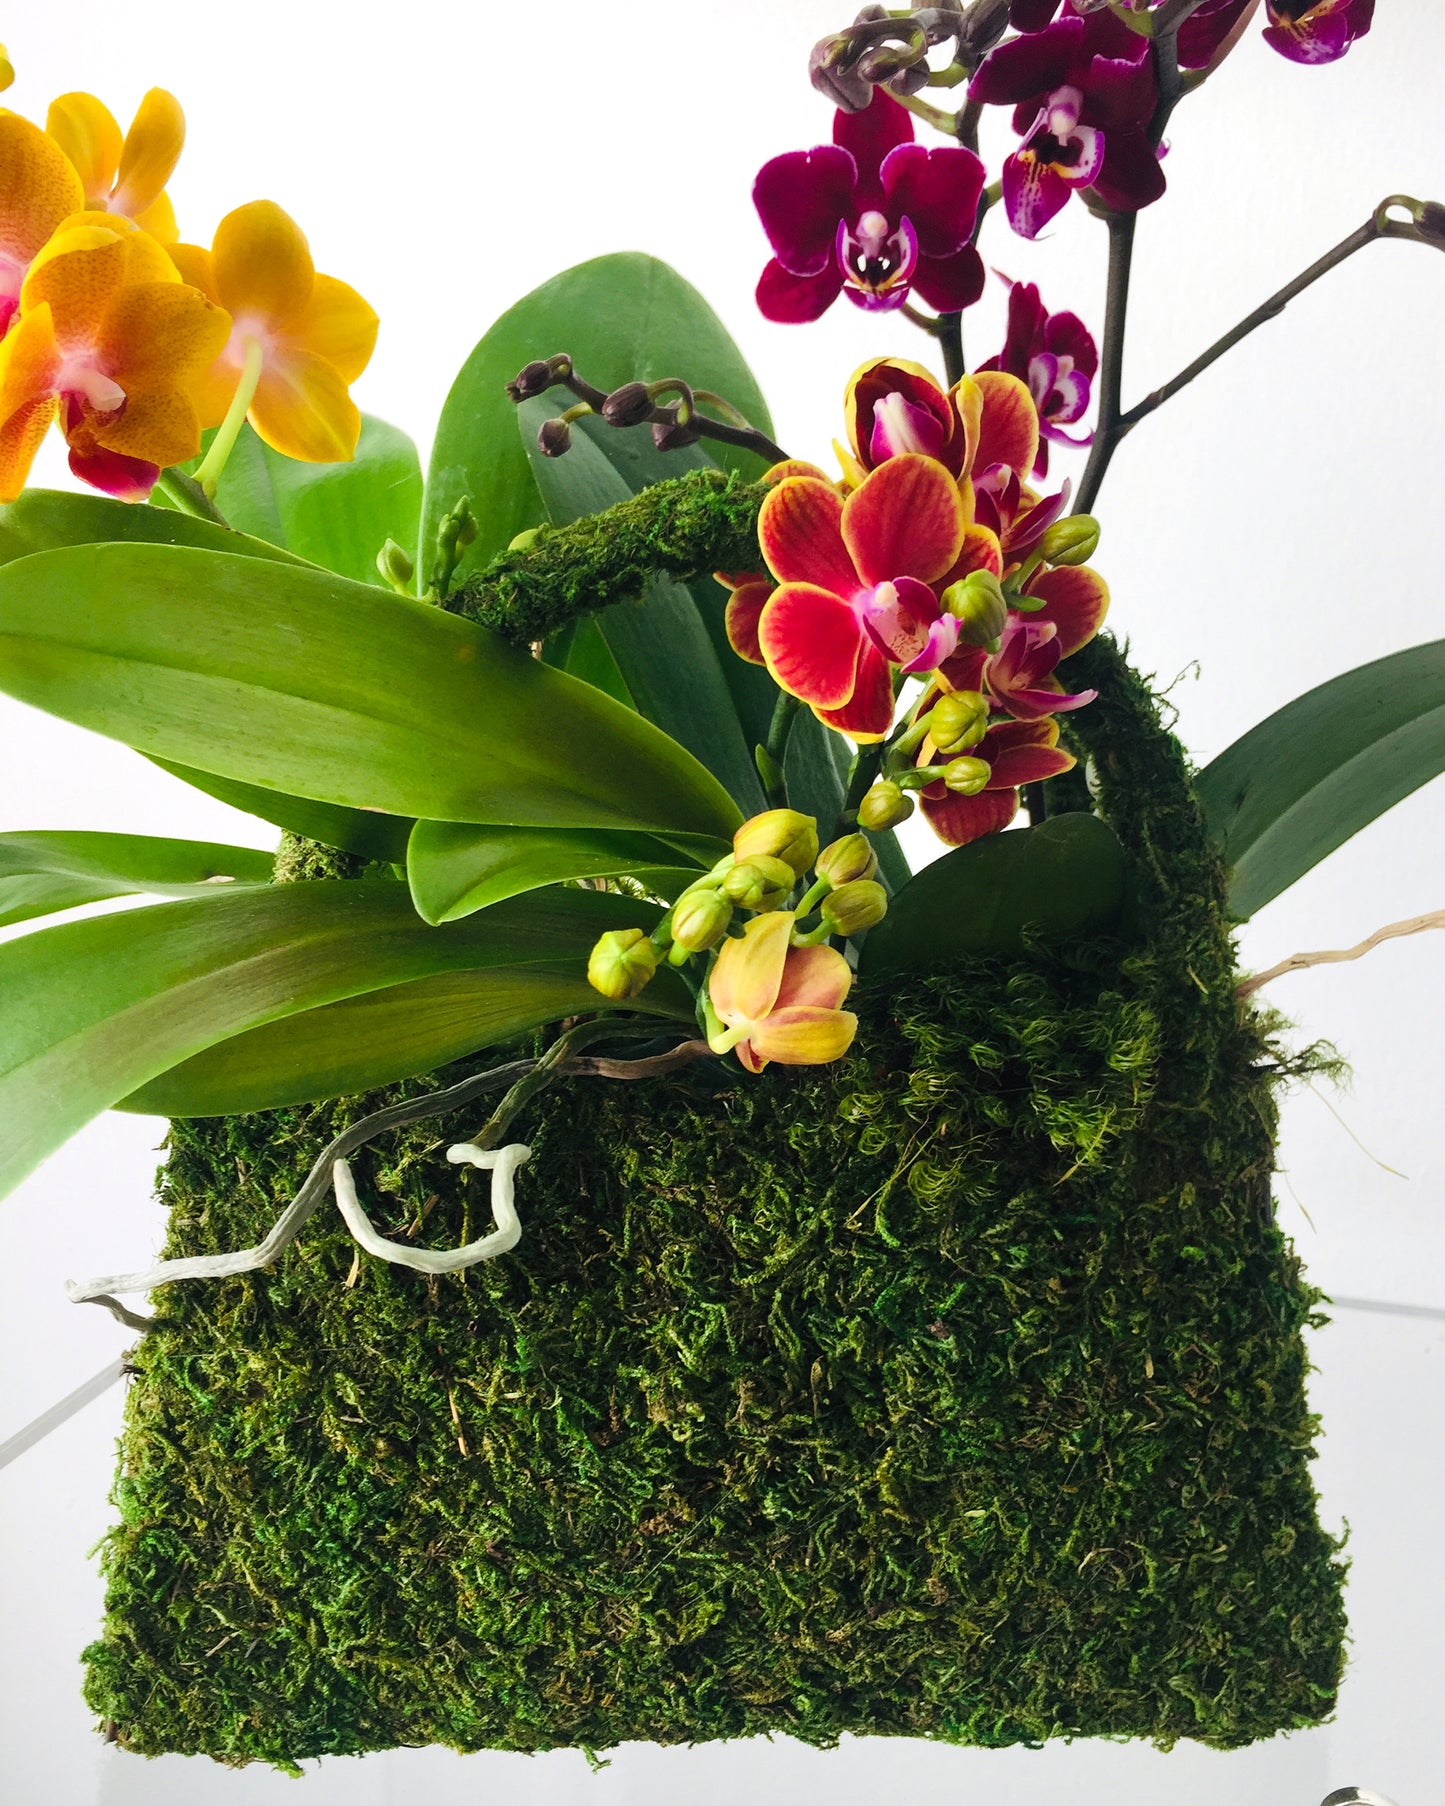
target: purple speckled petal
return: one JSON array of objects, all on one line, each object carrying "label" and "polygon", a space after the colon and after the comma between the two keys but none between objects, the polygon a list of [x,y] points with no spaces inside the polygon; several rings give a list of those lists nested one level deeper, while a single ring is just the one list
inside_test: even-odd
[{"label": "purple speckled petal", "polygon": [[1355,35],[1344,12],[1337,11],[1304,20],[1297,24],[1270,24],[1262,33],[1265,42],[1287,59],[1303,64],[1322,65],[1338,60],[1348,49]]},{"label": "purple speckled petal", "polygon": [[795,276],[813,276],[825,269],[831,261],[839,220],[853,216],[856,171],[853,159],[846,150],[830,145],[781,155],[765,164],[755,180],[752,196],[775,256],[784,269]]},{"label": "purple speckled petal", "polygon": [[1025,238],[1033,239],[1066,204],[1072,191],[1070,184],[1062,178],[1052,166],[1043,163],[1031,153],[1020,152],[1006,159],[1002,169],[1002,193],[1010,224],[1014,231]]}]

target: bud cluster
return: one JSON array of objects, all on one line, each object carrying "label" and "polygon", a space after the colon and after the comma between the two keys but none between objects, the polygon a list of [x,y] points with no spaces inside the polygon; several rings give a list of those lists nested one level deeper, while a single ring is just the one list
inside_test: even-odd
[{"label": "bud cluster", "polygon": [[[851,26],[820,40],[810,53],[809,72],[813,86],[844,112],[860,112],[868,106],[874,86],[881,86],[897,98],[906,99],[931,84],[955,85],[968,77],[1002,35],[1008,23],[1009,0],[944,0],[892,15],[880,4],[865,5]],[[949,45],[936,72],[928,53]]]},{"label": "bud cluster", "polygon": [[[858,831],[836,840],[820,852],[815,818],[788,808],[774,808],[750,819],[737,830],[731,852],[685,889],[649,937],[642,929],[614,930],[600,937],[588,962],[588,980],[596,990],[618,1002],[638,995],[663,963],[684,968],[695,955],[712,955],[726,938],[742,936],[745,925],[737,919],[791,909],[795,924],[789,939],[794,947],[817,945],[831,937],[859,935],[884,917],[888,895],[877,879],[877,857],[865,835]],[[802,897],[794,904],[795,893],[806,884]]]}]

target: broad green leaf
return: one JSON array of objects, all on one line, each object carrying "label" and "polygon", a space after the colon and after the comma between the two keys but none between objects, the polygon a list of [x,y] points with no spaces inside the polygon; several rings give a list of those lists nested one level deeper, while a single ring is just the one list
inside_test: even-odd
[{"label": "broad green leaf", "polygon": [[992,835],[955,849],[919,872],[890,900],[888,915],[866,936],[859,971],[866,980],[935,967],[956,956],[1020,953],[1030,939],[1057,940],[1108,931],[1117,923],[1125,898],[1126,860],[1114,832],[1096,817],[1080,813],[1055,817],[1033,827]]},{"label": "broad green leaf", "polygon": [[408,876],[416,908],[426,921],[437,924],[454,920],[523,892],[563,881],[670,868],[685,884],[730,849],[725,841],[715,843],[710,857],[684,870],[672,847],[648,835],[605,830],[522,828],[494,828],[462,823],[422,821],[412,831],[407,856]]},{"label": "broad green leaf", "polygon": [[159,758],[324,802],[436,819],[530,825],[634,827],[730,836],[739,815],[724,789],[687,752],[637,715],[483,630],[434,607],[316,570],[170,546],[115,545],[58,549],[0,568],[0,689]]},{"label": "broad green leaf", "polygon": [[[638,252],[604,256],[562,272],[515,304],[485,333],[454,382],[439,422],[427,478],[418,569],[428,570],[438,523],[463,493],[470,494],[481,532],[463,562],[462,573],[482,567],[519,532],[544,520],[504,387],[527,362],[566,350],[585,379],[603,388],[675,376],[723,395],[761,430],[771,432],[770,418],[754,379],[720,321],[696,290],[666,264]],[[762,473],[761,459],[720,446],[717,460],[752,477]],[[565,390],[553,390],[558,412],[574,399]]]},{"label": "broad green leaf", "polygon": [[[116,1104],[121,1110],[172,1117],[238,1114],[355,1093],[430,1072],[456,1058],[518,1038],[539,1025],[596,1010],[602,1002],[584,978],[585,954],[572,966],[517,966],[449,973],[404,983],[300,1013],[223,1041],[159,1076]],[[666,993],[680,1022],[690,1016],[681,987]],[[649,1008],[659,1000],[648,986]]]},{"label": "broad green leaf", "polygon": [[405,863],[408,838],[414,824],[412,818],[324,803],[245,783],[155,757],[154,764],[194,788],[252,816],[324,844],[356,854],[370,861],[400,865]]},{"label": "broad green leaf", "polygon": [[1258,724],[1210,763],[1196,780],[1196,790],[1229,870],[1229,903],[1234,917],[1246,920],[1356,833],[1445,769],[1445,639],[1384,657],[1320,685]]},{"label": "broad green leaf", "polygon": [[[638,711],[684,745],[720,779],[746,816],[759,812],[765,803],[750,747],[745,741],[720,662],[685,585],[665,579],[652,584],[642,598],[617,603],[592,618]],[[589,438],[577,434],[570,451],[560,458],[544,457],[535,445],[536,427],[551,405],[543,400],[523,404],[516,412],[537,484],[552,522],[563,524],[600,512],[632,495],[628,485]]]},{"label": "broad green leaf", "polygon": [[295,461],[270,449],[249,426],[244,426],[219,481],[215,500],[221,513],[235,527],[353,580],[380,585],[375,557],[389,536],[409,551],[416,542],[422,495],[422,478],[416,446],[404,431],[364,414],[356,456],[352,461],[322,464]]},{"label": "broad green leaf", "polygon": [[636,707],[594,617],[584,616],[576,619],[550,638],[544,646],[542,656],[547,663],[601,690],[629,708]]},{"label": "broad green leaf", "polygon": [[270,882],[273,858],[265,852],[225,845],[122,834],[43,831],[0,835],[0,928],[80,904],[127,895],[148,893],[177,897],[203,894],[227,884],[264,884]]},{"label": "broad green leaf", "polygon": [[[208,1048],[283,1017],[445,973],[541,966],[576,979],[598,932],[650,921],[651,911],[626,899],[583,890],[552,889],[439,929],[417,918],[405,885],[389,882],[319,881],[230,892],[51,927],[0,946],[0,1196],[7,1192],[89,1118]],[[672,973],[631,1006],[652,1013],[690,1015],[690,999]],[[277,1076],[305,1092],[311,1077],[293,1061]],[[450,1030],[438,1058],[461,1052]]]},{"label": "broad green leaf", "polygon": [[24,491],[13,503],[0,505],[0,566],[39,552],[69,546],[116,542],[136,542],[188,546],[289,563],[298,561],[279,546],[164,507],[126,503],[102,496],[36,489]]}]

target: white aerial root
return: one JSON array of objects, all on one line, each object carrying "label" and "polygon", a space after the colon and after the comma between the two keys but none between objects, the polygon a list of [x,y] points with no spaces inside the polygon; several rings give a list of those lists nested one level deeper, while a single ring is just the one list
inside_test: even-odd
[{"label": "white aerial root", "polygon": [[339,1158],[332,1167],[336,1202],[351,1234],[363,1250],[393,1264],[428,1274],[452,1273],[512,1250],[521,1238],[521,1226],[514,1205],[514,1173],[530,1156],[530,1147],[514,1143],[497,1150],[484,1151],[472,1143],[460,1143],[447,1149],[447,1159],[454,1164],[467,1163],[492,1172],[491,1209],[496,1228],[486,1235],[458,1249],[438,1251],[403,1247],[379,1235],[359,1202],[348,1162]]},{"label": "white aerial root", "polygon": [[1351,961],[1359,958],[1387,940],[1434,929],[1445,929],[1445,909],[1387,924],[1350,949],[1303,952],[1293,955],[1274,966],[1241,982],[1237,987],[1239,997],[1248,996],[1264,985],[1289,972],[1309,968],[1320,964]]}]

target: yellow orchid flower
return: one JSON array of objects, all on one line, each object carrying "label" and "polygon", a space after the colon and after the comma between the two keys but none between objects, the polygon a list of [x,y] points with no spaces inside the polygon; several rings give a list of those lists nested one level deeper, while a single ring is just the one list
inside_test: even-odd
[{"label": "yellow orchid flower", "polygon": [[293,220],[273,201],[254,201],[232,212],[219,223],[210,253],[192,245],[176,245],[172,253],[183,276],[232,315],[231,336],[214,369],[203,413],[204,424],[222,426],[197,478],[212,485],[245,418],[268,446],[288,457],[307,462],[343,462],[355,456],[361,416],[347,391],[369,362],[379,325],[375,312],[350,285],[315,271],[307,240]]},{"label": "yellow orchid flower", "polygon": [[0,339],[7,333],[19,305],[20,290],[30,264],[63,220],[84,206],[81,181],[59,146],[33,123],[10,110],[0,109]]},{"label": "yellow orchid flower", "polygon": [[0,43],[0,91],[7,89],[13,84],[15,77],[15,71],[7,50],[4,45]]},{"label": "yellow orchid flower", "polygon": [[126,216],[166,245],[179,237],[174,212],[164,189],[180,157],[185,135],[184,115],[178,101],[166,91],[155,87],[145,94],[128,131],[123,136],[115,118],[99,99],[85,92],[68,93],[54,100],[47,115],[46,130],[70,159],[82,182],[86,209]]},{"label": "yellow orchid flower", "polygon": [[162,247],[125,217],[84,212],[67,221],[34,259],[22,285],[18,321],[0,346],[0,500],[13,500],[22,488],[45,430],[58,415],[69,445],[71,470],[84,480],[124,499],[143,499],[164,467],[194,457],[201,440],[194,395],[231,329],[228,315],[183,281]]},{"label": "yellow orchid flower", "polygon": [[840,1008],[851,986],[852,973],[844,957],[831,947],[791,945],[796,916],[784,910],[757,916],[748,923],[741,938],[724,941],[709,979],[710,1045],[716,1054],[734,1050],[747,1070],[759,1073],[770,1060],[783,1064],[823,1064],[839,1059],[853,1042],[858,1017]]}]

